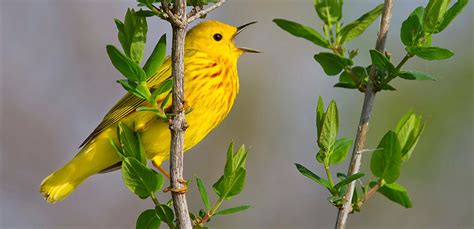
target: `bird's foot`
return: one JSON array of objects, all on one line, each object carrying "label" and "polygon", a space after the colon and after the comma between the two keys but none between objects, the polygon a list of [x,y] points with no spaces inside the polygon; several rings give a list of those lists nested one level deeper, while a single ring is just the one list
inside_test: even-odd
[{"label": "bird's foot", "polygon": [[163,192],[172,192],[182,194],[186,193],[188,189],[188,184],[187,186],[188,181],[183,179],[178,179],[178,182],[182,184],[183,186],[179,188],[172,188],[172,186],[171,185],[163,190]]}]

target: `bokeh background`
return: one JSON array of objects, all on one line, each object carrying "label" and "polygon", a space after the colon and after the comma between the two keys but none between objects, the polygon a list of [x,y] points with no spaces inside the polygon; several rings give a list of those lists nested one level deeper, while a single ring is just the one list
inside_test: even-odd
[{"label": "bokeh background", "polygon": [[[151,201],[139,200],[123,186],[119,172],[95,176],[88,180],[66,201],[49,206],[37,191],[42,179],[74,156],[80,143],[98,123],[105,113],[124,92],[115,81],[121,77],[109,62],[105,49],[107,43],[118,44],[113,18],[122,18],[127,7],[135,7],[133,0],[1,0],[0,85],[1,116],[0,171],[0,228],[133,228],[138,214],[151,206]],[[239,25],[256,20],[260,22],[240,35],[237,44],[264,50],[264,54],[243,56],[239,63],[241,90],[230,116],[185,158],[185,172],[187,179],[198,173],[210,187],[222,173],[227,145],[233,139],[237,145],[244,144],[252,146],[248,161],[248,179],[243,193],[224,205],[250,204],[254,207],[240,214],[216,218],[208,225],[214,228],[333,228],[337,210],[327,202],[328,192],[300,175],[292,163],[299,162],[322,175],[324,169],[314,163],[315,143],[314,107],[320,94],[326,102],[333,98],[339,103],[341,135],[353,138],[359,118],[363,96],[357,91],[333,88],[336,78],[327,77],[311,56],[322,50],[306,41],[295,38],[276,27],[270,20],[280,17],[319,27],[321,23],[314,12],[311,0],[231,0],[208,17],[234,25]],[[405,164],[399,182],[408,188],[413,204],[413,209],[405,209],[377,194],[363,209],[362,213],[350,216],[350,228],[474,228],[473,183],[474,178],[473,137],[473,4],[469,3],[465,10],[446,31],[434,37],[434,45],[451,49],[457,54],[451,59],[435,63],[412,58],[405,68],[429,72],[438,78],[435,82],[420,82],[397,80],[393,85],[399,90],[377,94],[367,148],[374,148],[383,134],[394,127],[399,118],[410,108],[427,118],[426,129],[411,160]],[[387,45],[396,61],[404,54],[399,37],[400,24],[414,8],[427,2],[419,0],[395,1],[394,15]],[[366,33],[348,45],[361,48],[357,63],[368,64],[368,49],[374,48],[378,21]],[[344,20],[349,22],[381,2],[373,0],[345,1]],[[150,24],[148,53],[161,34],[171,32],[168,24],[153,18]],[[196,212],[202,205],[193,182],[188,197],[191,210]],[[370,172],[368,155],[364,157],[364,171]],[[333,170],[346,171],[347,163]],[[160,194],[159,199],[168,200],[168,194]]]}]

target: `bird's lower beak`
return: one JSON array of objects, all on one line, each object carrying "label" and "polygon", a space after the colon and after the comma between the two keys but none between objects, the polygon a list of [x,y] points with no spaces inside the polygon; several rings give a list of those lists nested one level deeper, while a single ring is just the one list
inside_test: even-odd
[{"label": "bird's lower beak", "polygon": [[[256,21],[248,23],[247,23],[241,26],[237,27],[237,30],[235,34],[234,34],[232,39],[236,39],[234,38],[241,33],[244,29],[250,25],[257,23]],[[243,47],[239,47],[238,49],[244,52],[251,53],[261,53],[261,51],[254,49]]]}]

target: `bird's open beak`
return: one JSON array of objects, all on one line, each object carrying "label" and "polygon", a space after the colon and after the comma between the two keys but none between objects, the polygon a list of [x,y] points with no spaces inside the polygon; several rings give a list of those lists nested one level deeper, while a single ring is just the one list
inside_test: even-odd
[{"label": "bird's open beak", "polygon": [[[232,39],[236,39],[234,38],[241,33],[244,29],[250,25],[257,23],[256,21],[248,23],[247,23],[241,26],[237,27],[237,31],[236,32],[233,36]],[[244,52],[251,53],[261,53],[261,51],[254,49],[243,47],[241,47],[237,48]]]}]

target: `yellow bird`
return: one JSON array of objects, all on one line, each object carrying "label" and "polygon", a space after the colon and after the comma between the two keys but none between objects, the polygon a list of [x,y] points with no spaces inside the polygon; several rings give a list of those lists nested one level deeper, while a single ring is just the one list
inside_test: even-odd
[{"label": "yellow bird", "polygon": [[[259,51],[247,48],[237,47],[234,43],[234,39],[245,27],[254,23],[252,22],[239,27],[235,27],[216,21],[209,20],[202,22],[187,32],[185,43],[185,73],[184,80],[186,105],[194,110],[186,116],[189,127],[185,133],[185,142],[184,151],[188,150],[198,143],[227,116],[231,109],[239,90],[239,82],[237,70],[237,61],[242,54],[247,52],[258,53]],[[44,179],[40,186],[40,191],[48,202],[53,203],[63,200],[73,192],[77,186],[92,175],[117,169],[120,165],[120,160],[110,143],[109,136],[118,143],[117,132],[118,121],[124,123],[130,127],[134,126],[135,130],[139,132],[148,158],[152,160],[153,164],[159,167],[163,161],[169,159],[170,139],[170,133],[168,123],[156,118],[156,115],[150,112],[136,112],[137,107],[150,105],[145,101],[127,93],[105,116],[102,121],[90,135],[85,140],[79,153],[69,162],[61,168]],[[148,80],[147,85],[152,89],[171,76],[171,59],[167,59],[157,72]],[[158,101],[163,100],[166,93]],[[170,104],[166,109],[170,110]]]}]

